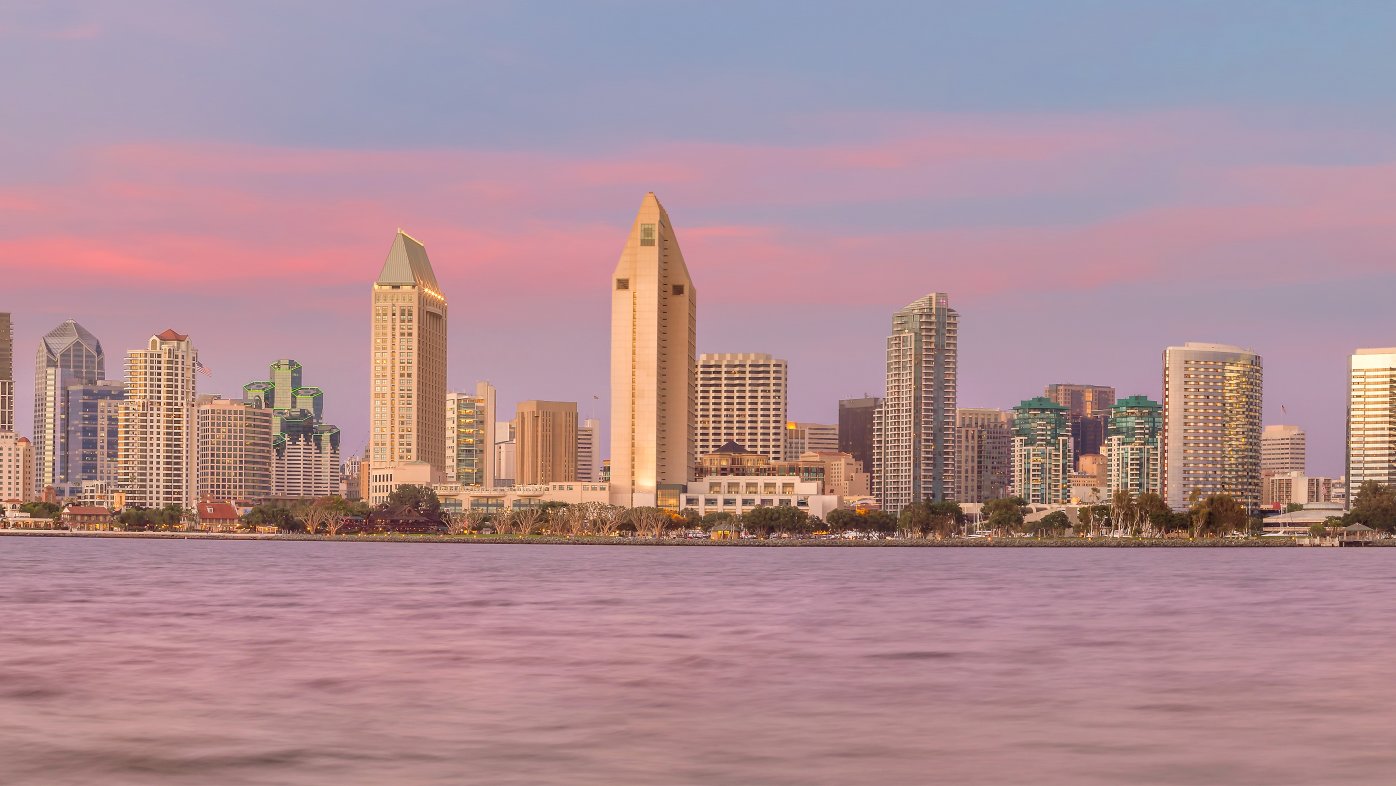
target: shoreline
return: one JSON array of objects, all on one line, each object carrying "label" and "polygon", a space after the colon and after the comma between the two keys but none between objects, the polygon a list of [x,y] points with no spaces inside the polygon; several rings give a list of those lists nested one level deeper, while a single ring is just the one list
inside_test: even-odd
[{"label": "shoreline", "polygon": [[[378,543],[429,543],[440,544],[605,546],[743,548],[1311,548],[1289,538],[1208,539],[1082,538],[1021,538],[922,540],[886,539],[882,540],[758,539],[716,541],[707,539],[696,539],[587,536],[580,537],[489,535],[327,535],[178,532],[141,532],[2,529],[0,536],[134,539]],[[1368,543],[1372,547],[1396,546],[1396,538]]]}]

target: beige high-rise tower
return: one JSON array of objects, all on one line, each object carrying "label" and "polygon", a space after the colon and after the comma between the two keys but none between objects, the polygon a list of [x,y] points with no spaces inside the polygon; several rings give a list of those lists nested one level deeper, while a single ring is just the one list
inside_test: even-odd
[{"label": "beige high-rise tower", "polygon": [[575,402],[565,402],[532,400],[519,403],[516,408],[515,427],[517,469],[515,477],[516,485],[533,485],[577,481],[577,406]]},{"label": "beige high-rise tower", "polygon": [[694,451],[696,326],[696,293],[668,216],[653,193],[646,193],[609,285],[612,291],[611,400],[611,503],[677,508],[681,485],[689,480]]},{"label": "beige high-rise tower", "polygon": [[118,447],[119,483],[128,505],[155,508],[172,505],[188,509],[194,506],[195,432],[194,410],[196,399],[198,355],[188,336],[170,329],[150,338],[145,348],[128,351],[126,363],[126,397],[120,407]]},{"label": "beige high-rise tower", "polygon": [[431,464],[435,472],[444,473],[447,466],[446,380],[447,376],[447,305],[422,244],[399,229],[372,293],[371,433],[369,459],[374,470],[387,468],[403,462],[422,461]]}]

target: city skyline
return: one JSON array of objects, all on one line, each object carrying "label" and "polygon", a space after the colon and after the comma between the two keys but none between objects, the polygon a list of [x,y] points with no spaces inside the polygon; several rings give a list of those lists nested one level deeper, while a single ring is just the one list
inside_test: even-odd
[{"label": "city skyline", "polygon": [[[1050,383],[1073,379],[1159,400],[1155,353],[1165,345],[1208,340],[1250,347],[1267,358],[1266,423],[1297,423],[1309,433],[1313,473],[1341,475],[1345,359],[1355,348],[1393,344],[1379,298],[1396,280],[1387,263],[1396,249],[1381,198],[1396,177],[1387,160],[1396,128],[1378,66],[1396,10],[1368,8],[1346,23],[1241,3],[1217,19],[1175,9],[1115,10],[1063,2],[1051,11],[970,9],[954,19],[838,14],[841,24],[754,32],[734,29],[720,9],[689,8],[672,16],[727,59],[720,69],[687,42],[673,53],[642,34],[629,10],[554,10],[547,16],[589,35],[584,49],[514,34],[541,21],[537,9],[494,9],[461,26],[462,10],[438,8],[443,28],[467,28],[484,46],[459,46],[422,31],[411,13],[364,10],[358,26],[300,7],[283,14],[283,30],[317,29],[316,39],[280,52],[275,79],[229,79],[273,67],[227,42],[262,33],[256,13],[232,8],[216,20],[200,8],[167,8],[157,17],[108,9],[27,9],[0,20],[0,48],[36,74],[15,89],[26,107],[0,160],[10,178],[0,190],[0,246],[22,358],[54,323],[77,318],[116,356],[169,326],[194,337],[213,372],[202,386],[228,396],[269,357],[287,354],[315,363],[319,383],[335,393],[326,418],[344,425],[346,456],[367,443],[362,282],[381,259],[381,240],[400,225],[429,243],[446,293],[483,292],[467,316],[454,320],[449,389],[468,391],[478,378],[497,382],[501,412],[526,399],[577,400],[592,418],[609,411],[604,360],[552,343],[561,328],[578,347],[605,346],[605,302],[591,283],[616,257],[615,227],[625,224],[636,193],[661,192],[684,229],[684,251],[705,294],[698,352],[766,352],[790,361],[790,419],[832,423],[838,399],[879,394],[885,315],[930,288],[949,292],[964,315],[960,404],[1007,409]],[[973,30],[993,28],[1025,36],[997,62],[956,68]],[[340,75],[394,88],[425,122],[391,123]],[[868,57],[837,69],[810,55],[845,37],[867,44]],[[190,94],[191,79],[238,87],[187,112],[165,98]],[[1060,335],[1072,350],[1052,359],[1022,350],[1026,330]],[[1069,48],[1025,34],[1047,21],[1085,31]],[[32,423],[30,367],[19,364],[18,423]],[[1112,80],[1092,77],[1124,49],[1137,53]],[[507,324],[509,341],[463,342],[458,338]],[[403,50],[434,57],[439,69],[423,80]],[[546,368],[516,347],[548,347]],[[111,104],[133,82],[151,88]],[[1163,57],[1180,47],[1205,57]],[[508,323],[525,308],[540,318]],[[312,112],[303,95],[325,96]]]}]

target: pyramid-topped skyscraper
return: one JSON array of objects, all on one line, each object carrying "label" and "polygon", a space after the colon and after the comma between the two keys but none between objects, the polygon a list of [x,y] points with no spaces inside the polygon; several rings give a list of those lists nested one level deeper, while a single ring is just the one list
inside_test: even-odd
[{"label": "pyramid-topped skyscraper", "polygon": [[677,508],[682,487],[690,478],[694,444],[696,325],[696,293],[669,217],[653,193],[647,193],[643,201],[610,282],[612,297],[610,493],[612,504]]},{"label": "pyramid-topped skyscraper", "polygon": [[372,469],[386,468],[407,462],[427,462],[440,473],[446,466],[447,304],[422,243],[399,229],[372,291],[371,403],[369,460]]},{"label": "pyramid-topped skyscraper", "polygon": [[[100,341],[80,324],[69,318],[41,338],[37,354],[34,409],[34,444],[37,476],[36,480],[40,488],[51,485],[56,487],[68,481],[78,482],[89,478],[70,472],[69,429],[71,418],[70,388],[74,386],[94,386],[105,379],[105,355]],[[90,453],[96,446],[89,446]],[[119,392],[110,394],[119,397]]]}]

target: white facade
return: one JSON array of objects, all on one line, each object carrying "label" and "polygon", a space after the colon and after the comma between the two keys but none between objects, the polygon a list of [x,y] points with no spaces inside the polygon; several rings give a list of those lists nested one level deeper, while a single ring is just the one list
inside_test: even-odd
[{"label": "white facade", "polygon": [[607,484],[576,481],[501,488],[476,488],[447,483],[434,486],[444,510],[455,512],[474,511],[488,513],[496,513],[517,508],[536,507],[546,502],[573,504],[592,503],[609,505],[609,488]]},{"label": "white facade", "polygon": [[0,501],[11,501],[26,502],[33,498],[34,482],[33,468],[34,462],[31,442],[26,438],[17,436],[11,431],[0,431]]},{"label": "white facade", "polygon": [[803,454],[809,452],[839,452],[838,425],[791,421],[785,424],[785,460],[792,461],[796,460]]},{"label": "white facade", "polygon": [[317,435],[315,437],[295,436],[288,437],[273,457],[272,468],[272,495],[281,498],[314,498],[337,495],[341,493],[340,458],[339,446]]},{"label": "white facade", "polygon": [[445,473],[448,482],[459,482],[465,485],[493,487],[496,477],[495,449],[497,428],[496,417],[496,389],[488,381],[477,382],[475,393],[451,392],[447,393],[447,465]]},{"label": "white facade", "polygon": [[905,506],[924,499],[947,500],[953,496],[956,473],[957,362],[958,314],[948,306],[948,295],[933,292],[893,314],[893,331],[886,343],[886,396],[874,415],[874,453],[873,492],[883,510],[895,515]]},{"label": "white facade", "polygon": [[696,293],[669,217],[652,192],[645,196],[609,284],[612,296],[611,363],[611,502],[626,506],[660,504],[661,492],[688,482],[696,456],[694,448],[696,329]]},{"label": "white facade", "polygon": [[167,330],[150,338],[146,348],[128,351],[126,363],[126,399],[121,403],[118,444],[119,483],[127,505],[154,508],[172,505],[191,510],[194,503],[195,430],[194,416],[198,354],[188,336]]},{"label": "white facade", "polygon": [[751,452],[763,454],[774,462],[787,457],[785,442],[788,387],[788,363],[765,353],[704,353],[697,358],[696,369],[695,467],[697,457],[714,452],[732,440]]},{"label": "white facade", "polygon": [[1182,346],[1168,347],[1164,353],[1163,485],[1165,502],[1177,511],[1188,507],[1195,493],[1203,497],[1220,494],[1230,495],[1246,508],[1254,508],[1260,502],[1261,415],[1263,388],[1262,358],[1256,353],[1236,346],[1191,342]]},{"label": "white facade", "polygon": [[717,512],[724,512],[739,515],[757,507],[795,507],[821,519],[839,506],[839,496],[830,494],[823,494],[817,481],[803,481],[797,476],[765,476],[713,476],[689,483],[681,501],[681,507],[694,509],[701,515]]},{"label": "white facade", "polygon": [[1347,434],[1347,465],[1344,501],[1350,496],[1355,497],[1365,482],[1373,481],[1387,485],[1396,485],[1396,347],[1388,348],[1359,349],[1350,357],[1350,375]]},{"label": "white facade", "polygon": [[1303,429],[1294,425],[1268,425],[1263,428],[1261,439],[1261,470],[1263,475],[1287,472],[1306,473],[1306,435]]},{"label": "white facade", "polygon": [[434,486],[444,483],[444,474],[427,462],[412,461],[399,463],[390,467],[380,468],[370,464],[369,469],[368,501],[370,505],[377,506],[385,503],[394,490],[403,485]]}]

